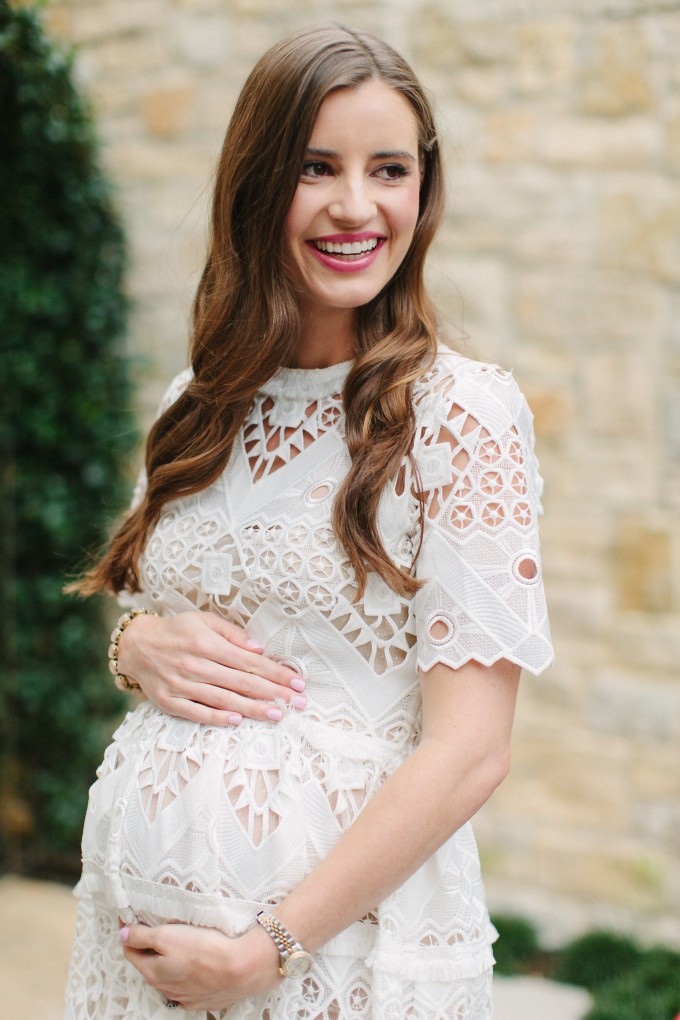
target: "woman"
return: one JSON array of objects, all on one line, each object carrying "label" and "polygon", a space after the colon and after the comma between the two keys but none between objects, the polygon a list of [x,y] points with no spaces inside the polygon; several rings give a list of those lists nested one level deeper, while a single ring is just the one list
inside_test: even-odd
[{"label": "woman", "polygon": [[410,68],[389,46],[365,34],[332,25],[298,34],[273,47],[254,68],[239,97],[218,167],[209,255],[195,301],[191,369],[174,382],[148,440],[145,477],[132,512],[81,588],[122,592],[140,612],[115,631],[111,655],[118,682],[140,684],[148,698],[121,724],[92,789],[84,835],[80,909],[66,1014],[67,1018],[161,1017],[168,1006],[238,1018],[488,1020],[494,929],[490,927],[469,820],[507,772],[511,724],[521,666],[537,674],[551,659],[536,532],[539,489],[529,411],[510,374],[438,347],[435,318],[422,281],[424,259],[442,212],[442,184],[438,145],[429,105]]}]

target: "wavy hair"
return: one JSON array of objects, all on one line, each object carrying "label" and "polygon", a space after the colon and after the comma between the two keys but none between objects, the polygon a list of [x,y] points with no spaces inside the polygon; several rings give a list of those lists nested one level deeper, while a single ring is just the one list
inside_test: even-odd
[{"label": "wavy hair", "polygon": [[383,546],[377,524],[378,503],[384,486],[397,475],[405,457],[410,457],[414,434],[413,384],[436,356],[436,318],[423,283],[424,259],[443,212],[443,183],[439,149],[431,107],[410,66],[389,45],[368,34],[335,24],[304,30],[274,45],[257,63],[242,88],[231,119],[217,167],[207,259],[195,297],[190,355],[194,377],[183,394],[153,424],[146,445],[147,488],[142,501],[118,528],[101,560],[73,587],[87,595],[103,589],[139,591],[138,559],[166,503],[205,488],[223,472],[237,435],[260,387],[282,366],[294,365],[301,326],[294,287],[285,274],[283,254],[285,220],[297,187],[308,142],[322,101],[332,92],[372,81],[383,82],[401,93],[412,106],[418,125],[421,182],[419,215],[409,250],[391,281],[356,314],[357,353],[342,391],[351,468],[336,496],[333,511],[334,529],[355,570],[359,592],[363,592],[368,570],[375,570],[396,593],[411,594],[419,587],[411,572],[395,564]]}]

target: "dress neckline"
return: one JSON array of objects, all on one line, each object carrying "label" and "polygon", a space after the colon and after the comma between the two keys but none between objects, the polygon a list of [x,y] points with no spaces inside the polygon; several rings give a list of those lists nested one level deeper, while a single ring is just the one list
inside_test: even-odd
[{"label": "dress neckline", "polygon": [[272,397],[290,399],[314,399],[339,393],[353,364],[353,360],[348,360],[322,368],[306,368],[282,367],[261,387],[260,392]]}]

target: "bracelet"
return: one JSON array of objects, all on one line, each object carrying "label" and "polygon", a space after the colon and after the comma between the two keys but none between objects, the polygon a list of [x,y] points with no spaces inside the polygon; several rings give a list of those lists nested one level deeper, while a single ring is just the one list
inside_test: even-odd
[{"label": "bracelet", "polygon": [[141,690],[140,685],[120,672],[118,666],[119,640],[124,631],[134,618],[140,615],[151,615],[158,616],[158,613],[142,608],[137,608],[123,614],[117,622],[111,634],[108,655],[109,669],[113,676],[115,685],[121,690]]}]

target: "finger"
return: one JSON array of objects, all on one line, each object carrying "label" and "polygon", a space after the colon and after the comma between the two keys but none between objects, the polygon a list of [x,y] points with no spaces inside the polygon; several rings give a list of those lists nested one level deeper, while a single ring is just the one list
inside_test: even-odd
[{"label": "finger", "polygon": [[147,951],[158,952],[158,940],[155,928],[144,925],[121,925],[119,920],[119,937],[126,949],[141,951]]},{"label": "finger", "polygon": [[239,657],[232,654],[230,662],[219,663],[210,658],[182,657],[177,664],[177,673],[172,677],[168,677],[168,694],[189,699],[195,699],[212,707],[224,710],[235,707],[229,699],[230,694],[234,693],[243,697],[272,702],[280,698],[286,703],[298,707],[295,696],[304,692],[306,685],[304,679],[293,673],[284,686],[260,674],[259,670],[266,661],[261,657],[259,662],[253,662],[252,667],[258,671],[243,668],[237,662]]},{"label": "finger", "polygon": [[212,612],[202,613],[207,624],[220,635],[232,643],[237,645],[242,648],[260,653],[264,653],[264,648],[262,644],[250,636],[243,628],[232,622],[225,619],[217,613]]},{"label": "finger", "polygon": [[[196,695],[202,701],[176,698],[169,701],[166,711],[170,714],[186,719],[192,722],[219,727],[238,726],[244,718],[273,723],[279,723],[286,713],[280,702],[255,700],[226,691],[228,707],[223,709],[213,707],[205,702],[213,699],[204,698],[202,691],[206,689],[204,684]],[[295,695],[296,703],[292,706],[295,711],[302,711],[307,703],[303,695]]]},{"label": "finger", "polygon": [[214,660],[228,666],[240,669],[245,672],[263,677],[278,685],[289,685],[291,680],[299,680],[303,686],[297,685],[292,689],[299,691],[304,690],[304,681],[296,670],[286,664],[278,662],[263,654],[263,647],[251,639],[243,629],[214,613],[205,613],[206,621],[212,630],[228,641],[230,645],[237,647],[246,654],[239,655],[230,650],[231,654],[227,653],[226,649],[222,649],[222,653],[228,657],[226,659],[218,658]]}]

